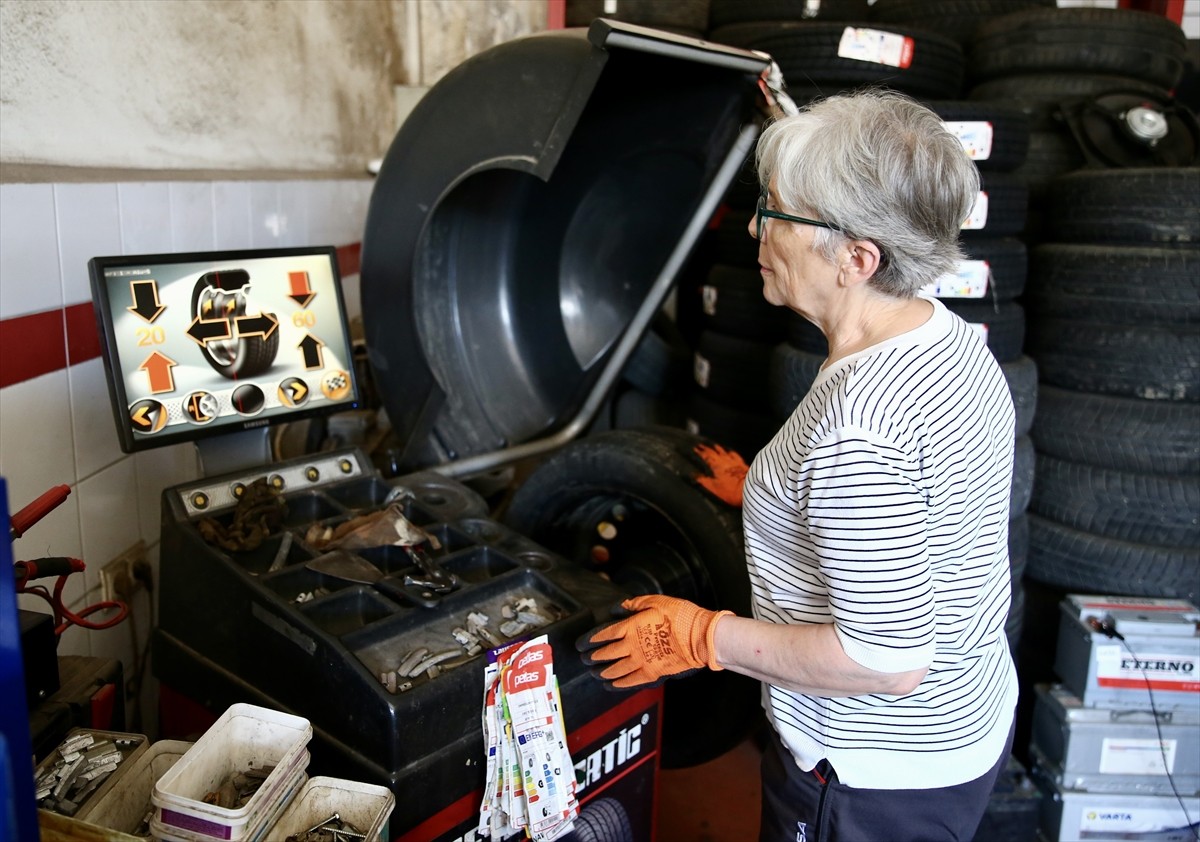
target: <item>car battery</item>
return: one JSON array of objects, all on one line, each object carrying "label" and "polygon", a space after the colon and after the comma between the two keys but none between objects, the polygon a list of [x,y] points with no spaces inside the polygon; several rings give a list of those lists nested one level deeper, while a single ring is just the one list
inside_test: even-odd
[{"label": "car battery", "polygon": [[1167,711],[1178,709],[1198,710],[1200,698],[1200,610],[1184,600],[1070,594],[1060,604],[1060,621],[1054,669],[1064,685],[1088,707]]},{"label": "car battery", "polygon": [[1200,826],[1200,798],[1190,794],[1173,795],[1088,792],[1066,789],[1054,781],[1036,761],[1031,771],[1031,776],[1043,792],[1039,828],[1040,838],[1052,842],[1096,842],[1100,840],[1144,840],[1148,842],[1195,842],[1197,830]]},{"label": "car battery", "polygon": [[1064,789],[1092,792],[1117,792],[1137,794],[1200,794],[1200,709],[1181,708],[1160,713],[1087,707],[1063,685],[1038,685],[1033,715],[1031,751],[1053,780]]},{"label": "car battery", "polygon": [[[469,649],[455,637],[473,615],[485,616],[494,636],[505,642],[545,634],[551,643],[582,808],[617,814],[637,840],[652,838],[662,690],[612,693],[591,676],[574,649],[574,640],[604,620],[626,594],[604,578],[571,563],[488,518],[485,502],[465,485],[429,471],[383,481],[359,450],[314,455],[169,488],[162,495],[160,622],[154,637],[153,662],[156,676],[167,687],[215,712],[241,700],[303,716],[313,724],[312,768],[323,774],[389,786],[397,800],[389,828],[393,838],[424,841],[470,839],[482,796],[485,756],[481,726],[485,651]],[[312,542],[340,524],[399,506],[408,522],[436,539],[420,546],[429,558],[419,565],[415,553],[392,543],[346,553],[375,570],[377,582],[346,580],[313,563],[327,554]],[[274,520],[243,549],[221,547],[213,536],[234,535],[239,513],[269,510]],[[396,675],[407,655],[417,650],[454,652],[431,669]],[[528,628],[503,625],[506,606],[532,604],[545,623]],[[435,588],[427,569],[430,563],[454,578],[454,587]]]}]

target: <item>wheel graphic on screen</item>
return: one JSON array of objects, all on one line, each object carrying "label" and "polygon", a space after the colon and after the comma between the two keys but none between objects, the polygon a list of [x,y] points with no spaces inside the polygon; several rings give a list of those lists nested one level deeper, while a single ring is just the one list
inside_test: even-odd
[{"label": "wheel graphic on screen", "polygon": [[191,311],[194,319],[188,333],[200,346],[202,354],[215,371],[229,379],[245,378],[267,371],[273,363],[279,348],[278,320],[272,313],[247,314],[247,293],[250,275],[242,269],[206,273],[198,279],[193,291]]}]

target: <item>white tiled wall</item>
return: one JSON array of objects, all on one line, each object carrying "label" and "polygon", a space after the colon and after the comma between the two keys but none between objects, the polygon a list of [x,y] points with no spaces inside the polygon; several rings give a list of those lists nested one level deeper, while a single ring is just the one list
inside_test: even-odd
[{"label": "white tiled wall", "polygon": [[[360,242],[372,183],[364,179],[339,180],[28,184],[0,184],[0,320],[89,302],[88,259],[102,255],[315,245],[343,246]],[[100,599],[99,570],[105,563],[141,539],[146,544],[157,577],[161,489],[198,476],[193,446],[187,443],[126,456],[120,449],[100,359],[94,359],[0,389],[0,474],[6,481],[10,507],[14,512],[54,485],[67,484],[73,491],[66,501],[13,544],[15,559],[63,556],[83,558],[88,570],[70,577],[63,601],[75,611]],[[143,594],[133,603],[134,620],[104,631],[68,630],[60,641],[59,654],[120,658],[127,676],[134,674],[135,650],[131,630],[136,627],[138,653],[144,649],[152,623],[151,606]],[[153,735],[157,689],[149,678],[141,696],[144,729]],[[343,279],[351,316],[359,315],[358,276]],[[21,608],[46,612],[46,602],[27,594],[20,599]]]}]

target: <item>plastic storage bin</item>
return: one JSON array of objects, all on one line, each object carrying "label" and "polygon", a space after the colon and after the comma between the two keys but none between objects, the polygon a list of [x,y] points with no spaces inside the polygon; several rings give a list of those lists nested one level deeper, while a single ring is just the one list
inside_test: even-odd
[{"label": "plastic storage bin", "polygon": [[[118,780],[122,780],[131,766],[146,750],[149,740],[142,734],[101,730],[89,728],[73,728],[67,733],[66,738],[82,733],[91,734],[97,742],[106,740],[123,743],[117,746],[122,755],[122,760],[100,786],[79,804],[72,816],[77,819],[94,822],[90,815],[102,798],[113,789]],[[40,778],[43,773],[58,762],[60,755],[57,748],[39,764],[35,771],[35,778]]]},{"label": "plastic storage bin", "polygon": [[259,814],[252,815],[239,836],[233,835],[237,830],[230,828],[228,836],[213,835],[190,828],[163,824],[157,814],[150,821],[151,838],[165,842],[211,842],[215,839],[236,839],[242,842],[275,842],[273,827],[284,811],[308,780],[305,770],[310,755],[304,751],[303,761],[284,785],[281,795],[277,798],[261,803]]},{"label": "plastic storage bin", "polygon": [[[155,824],[168,831],[226,840],[252,839],[295,790],[307,767],[308,753],[305,748],[313,733],[308,720],[270,709],[247,704],[235,704],[230,707],[196,743],[155,785],[151,800],[156,808]],[[245,805],[238,808],[224,808],[204,803],[203,798],[235,774],[267,767],[274,767]]]},{"label": "plastic storage bin", "polygon": [[394,795],[385,787],[335,778],[318,776],[309,780],[272,829],[269,836],[273,839],[285,839],[289,836],[302,833],[336,813],[345,821],[355,826],[364,834],[367,842],[387,841],[387,823],[395,804]]},{"label": "plastic storage bin", "polygon": [[131,763],[121,780],[120,786],[111,789],[95,802],[85,819],[90,823],[141,838],[149,838],[149,832],[137,833],[147,813],[152,810],[151,797],[156,782],[194,745],[190,742],[171,740],[164,740],[153,743]]}]

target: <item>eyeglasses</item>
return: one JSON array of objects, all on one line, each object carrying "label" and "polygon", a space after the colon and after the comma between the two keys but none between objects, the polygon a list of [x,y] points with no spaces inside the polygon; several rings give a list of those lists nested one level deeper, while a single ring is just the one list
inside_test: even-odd
[{"label": "eyeglasses", "polygon": [[756,212],[756,237],[761,241],[764,228],[764,217],[772,218],[820,227],[840,232],[842,229],[832,224],[821,221],[784,213],[767,209],[766,204],[768,200],[768,195],[766,191],[762,191],[759,197]]}]

